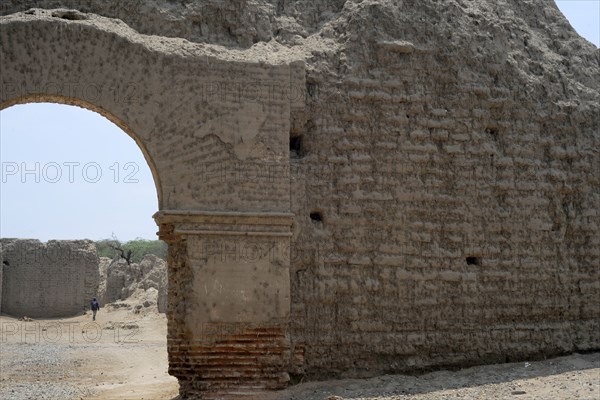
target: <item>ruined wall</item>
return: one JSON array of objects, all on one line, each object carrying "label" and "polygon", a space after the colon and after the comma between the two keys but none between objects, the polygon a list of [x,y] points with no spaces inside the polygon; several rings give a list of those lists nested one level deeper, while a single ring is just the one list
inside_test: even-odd
[{"label": "ruined wall", "polygon": [[158,311],[162,313],[166,313],[168,287],[167,282],[167,262],[152,254],[148,254],[138,263],[131,263],[129,266],[126,261],[122,259],[112,259],[101,256],[99,268],[101,280],[98,294],[98,298],[102,305],[119,300],[124,300],[139,290],[145,291],[151,288],[155,288],[157,295],[156,301]]},{"label": "ruined wall", "polygon": [[[305,372],[312,376],[359,376],[443,366],[506,361],[600,348],[600,152],[600,76],[599,50],[576,35],[551,1],[493,1],[346,2],[345,10],[320,31],[328,39],[329,47],[313,51],[307,74],[307,124],[301,141],[300,158],[292,160],[294,174],[292,193],[297,255],[291,260],[293,337],[305,346]],[[321,221],[309,218],[312,212],[322,212]]]},{"label": "ruined wall", "polygon": [[89,303],[96,294],[99,280],[98,267],[98,257],[94,243],[90,241],[51,241],[44,243],[37,240],[17,239],[1,239],[4,269],[2,277],[2,313],[18,317],[59,317],[75,315],[89,308]]},{"label": "ruined wall", "polygon": [[[124,31],[123,51],[116,55],[107,49],[106,64],[116,66],[117,77],[139,78],[142,100],[171,89],[178,95],[163,99],[150,111],[158,117],[144,124],[148,103],[116,113],[131,122],[165,177],[161,207],[202,210],[294,212],[290,265],[291,329],[274,337],[290,339],[295,362],[285,367],[288,372],[311,377],[362,375],[517,359],[600,348],[600,233],[599,134],[600,74],[598,49],[577,36],[551,0],[350,1],[310,0],[215,2],[114,2],[6,1],[4,13],[59,4],[115,18],[146,34],[184,38],[207,47],[198,48],[182,41],[141,39],[122,26],[95,30],[86,25],[63,34],[72,48],[82,43],[82,31],[93,43],[108,30]],[[260,106],[236,114],[235,103],[212,96],[195,112],[186,106],[207,93],[201,82],[221,82],[248,74],[266,80],[288,74],[296,84],[299,68],[275,68],[268,65],[290,58],[306,61],[306,93],[304,110],[279,103],[267,115],[267,132],[290,133],[290,175],[265,186],[243,181],[235,174],[211,174],[207,185],[203,161],[211,168],[229,157],[249,156],[253,162],[286,164],[278,151],[258,152],[280,145],[275,141],[247,149],[223,132],[241,130]],[[161,217],[162,236],[169,240],[170,336],[185,338],[201,331],[185,331],[196,322],[185,320],[187,300],[201,308],[209,296],[192,298],[194,278],[223,270],[206,268],[205,236],[177,236],[173,220],[189,232],[212,230],[212,240],[243,243],[238,214],[224,214],[210,222],[211,214],[197,214],[198,224],[186,226],[184,213]],[[201,365],[204,348],[182,339],[180,347],[174,340],[170,348],[171,372],[193,378],[215,366]],[[84,67],[77,77],[112,82],[96,64]],[[148,57],[137,45],[177,54],[181,57]],[[184,52],[213,59],[200,67],[184,57]],[[222,245],[224,256],[237,263],[236,247]],[[224,59],[238,63],[217,68]],[[290,204],[282,200],[291,187]],[[189,365],[200,365],[195,376]],[[26,34],[20,42],[36,39]]]}]

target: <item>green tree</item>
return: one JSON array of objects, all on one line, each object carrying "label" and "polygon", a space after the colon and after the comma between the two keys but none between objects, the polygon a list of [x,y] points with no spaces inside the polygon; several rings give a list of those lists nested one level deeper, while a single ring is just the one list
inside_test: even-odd
[{"label": "green tree", "polygon": [[160,240],[149,240],[138,238],[127,242],[122,245],[123,250],[127,252],[131,251],[132,256],[131,261],[136,263],[140,262],[145,255],[149,254],[153,254],[162,259],[165,260],[167,259],[167,244]]},{"label": "green tree", "polygon": [[102,257],[114,258],[118,254],[114,248],[122,245],[118,240],[113,237],[112,239],[104,239],[94,242],[99,256]]},{"label": "green tree", "polygon": [[162,259],[167,260],[167,244],[160,240],[148,240],[140,238],[125,242],[121,242],[114,236],[110,239],[105,239],[97,241],[95,243],[99,256],[112,258],[119,257],[126,259],[129,262],[139,263],[145,255],[153,254]]}]

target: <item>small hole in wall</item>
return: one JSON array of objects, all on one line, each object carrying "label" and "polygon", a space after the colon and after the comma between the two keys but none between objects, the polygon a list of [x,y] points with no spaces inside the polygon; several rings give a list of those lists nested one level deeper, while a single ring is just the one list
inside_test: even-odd
[{"label": "small hole in wall", "polygon": [[290,381],[288,382],[292,385],[295,385],[301,383],[302,383],[305,381],[306,377],[304,374],[297,374],[289,373]]},{"label": "small hole in wall", "polygon": [[5,260],[3,262],[4,265],[9,266],[10,266],[9,262]]},{"label": "small hole in wall", "polygon": [[466,258],[467,265],[479,265],[480,263],[480,262],[479,258],[471,256]]},{"label": "small hole in wall", "polygon": [[290,151],[290,156],[296,158],[300,158],[302,157],[304,153],[302,144],[303,140],[303,135],[298,135],[300,136],[294,136],[290,137],[289,147]]},{"label": "small hole in wall", "polygon": [[489,135],[495,140],[497,140],[499,132],[497,128],[492,127],[488,127],[485,129],[485,133]]},{"label": "small hole in wall", "polygon": [[314,211],[310,213],[310,216],[311,220],[318,222],[322,222],[323,218],[322,213],[318,211]]},{"label": "small hole in wall", "polygon": [[80,12],[73,10],[69,10],[71,11],[57,11],[52,13],[52,16],[55,17],[67,20],[86,20],[87,16],[84,14]]}]

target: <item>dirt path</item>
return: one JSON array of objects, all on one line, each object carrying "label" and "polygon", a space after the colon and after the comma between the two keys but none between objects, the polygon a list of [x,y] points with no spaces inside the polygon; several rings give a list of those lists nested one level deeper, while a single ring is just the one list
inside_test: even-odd
[{"label": "dirt path", "polygon": [[161,400],[175,398],[178,393],[177,380],[167,374],[166,319],[164,315],[153,312],[134,314],[128,309],[107,307],[100,311],[94,323],[89,315],[62,319],[49,319],[26,322],[4,316],[0,317],[2,332],[0,348],[0,399],[36,399],[40,398],[57,399],[132,399]]},{"label": "dirt path", "polygon": [[[166,317],[149,310],[136,315],[125,307],[116,308],[108,307],[102,309],[95,324],[88,315],[65,319],[51,319],[25,322],[4,316],[0,317],[2,332],[0,340],[0,398],[13,400],[50,399],[122,400],[127,399],[168,400],[177,398],[178,388],[177,380],[167,374]],[[296,400],[359,399],[382,400],[503,399],[581,399],[600,400],[600,353],[579,354],[538,362],[504,364],[476,367],[454,372],[440,371],[419,376],[386,376],[365,380],[348,380],[304,383],[280,392],[263,393],[255,398],[261,400]]]}]

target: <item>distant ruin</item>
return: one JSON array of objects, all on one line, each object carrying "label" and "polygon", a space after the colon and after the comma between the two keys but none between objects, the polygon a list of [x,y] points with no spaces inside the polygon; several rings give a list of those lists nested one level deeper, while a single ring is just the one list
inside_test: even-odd
[{"label": "distant ruin", "polygon": [[[168,329],[169,373],[179,379],[182,398],[205,398],[282,388],[301,379],[351,377],[534,358],[600,348],[600,70],[598,49],[578,36],[552,1],[438,0],[401,1],[317,0],[190,1],[54,0],[2,1],[0,49],[0,109],[27,102],[57,102],[84,107],[106,116],[137,141],[154,175],[160,210],[154,215],[161,238],[168,243]],[[219,336],[205,334],[217,326]]]},{"label": "distant ruin", "polygon": [[166,313],[167,307],[167,266],[165,261],[153,254],[149,254],[144,256],[140,262],[128,264],[125,260],[117,258],[112,259],[104,257],[100,257],[100,263],[99,267],[100,275],[100,284],[98,292],[98,299],[102,305],[113,302],[126,299],[132,295],[137,291],[147,291],[153,288],[156,292],[156,308],[159,313]]},{"label": "distant ruin", "polygon": [[98,256],[94,242],[89,240],[52,240],[45,243],[31,239],[13,239],[1,238],[0,243],[0,313],[16,317],[45,318],[76,316],[90,309],[90,301],[95,296],[103,307],[108,303],[125,300],[137,291],[148,292],[146,296],[159,313],[165,313],[167,306],[167,267],[165,261],[154,255],[145,255],[140,262],[129,264],[117,256],[113,259]]},{"label": "distant ruin", "polygon": [[43,243],[37,240],[10,239],[2,238],[0,242],[0,259],[2,263],[0,277],[1,295],[0,312],[17,317],[61,317],[77,315],[88,309],[90,300],[98,291],[99,278],[98,267],[99,259],[93,242],[84,240],[78,241],[56,240]]}]

